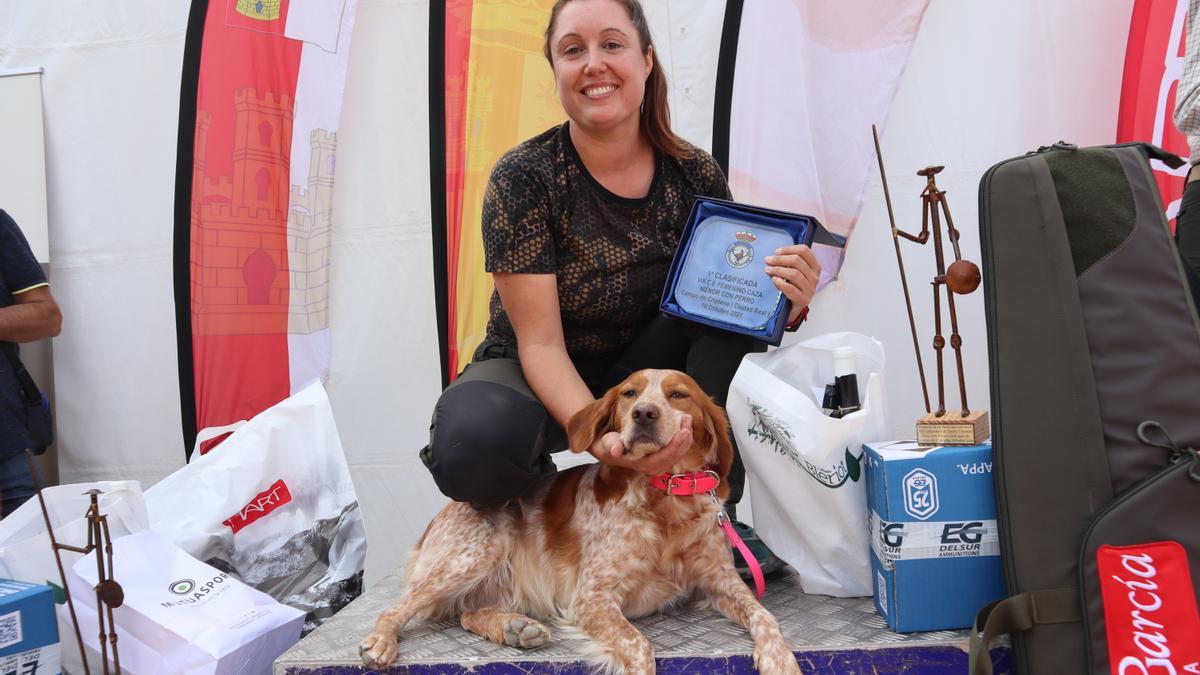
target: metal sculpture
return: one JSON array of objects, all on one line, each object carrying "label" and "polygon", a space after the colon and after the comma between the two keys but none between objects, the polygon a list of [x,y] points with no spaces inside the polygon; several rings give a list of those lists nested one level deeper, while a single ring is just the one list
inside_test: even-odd
[{"label": "metal sculpture", "polygon": [[98,498],[104,492],[93,488],[82,494],[90,496],[90,505],[85,515],[88,534],[87,545],[80,547],[57,543],[42,492],[42,485],[32,458],[32,453],[26,451],[27,459],[62,583],[63,590],[71,617],[85,675],[91,675],[68,583],[66,579],[61,557],[61,551],[69,551],[85,555],[95,551],[98,583],[95,587],[99,641],[104,675],[110,675],[108,663],[108,650],[111,645],[113,666],[117,675],[121,673],[117,644],[118,640],[112,611],[123,604],[124,595],[122,587],[113,577],[112,543],[106,515],[100,513]]},{"label": "metal sculpture", "polygon": [[[959,330],[954,295],[968,295],[978,288],[982,277],[978,266],[962,258],[959,243],[961,235],[953,222],[945,192],[937,188],[935,176],[943,170],[944,166],[928,166],[916,172],[927,180],[922,193],[922,228],[917,235],[899,229],[896,224],[876,129],[872,126],[874,140],[900,273],[927,414],[917,421],[918,441],[922,443],[979,443],[988,436],[987,411],[971,411],[968,404],[962,355],[962,340]],[[936,273],[931,282],[933,289],[934,335],[932,343],[935,351],[937,386],[937,409],[931,412],[929,398],[913,313],[899,241],[900,237],[921,245],[933,240],[936,268]],[[946,301],[950,323],[949,343],[954,353],[961,407],[959,412],[947,412],[945,404],[944,363],[943,351],[946,345],[941,312],[941,287],[946,286]],[[943,217],[946,225],[946,233],[954,254],[954,260],[947,269],[941,228]]]}]

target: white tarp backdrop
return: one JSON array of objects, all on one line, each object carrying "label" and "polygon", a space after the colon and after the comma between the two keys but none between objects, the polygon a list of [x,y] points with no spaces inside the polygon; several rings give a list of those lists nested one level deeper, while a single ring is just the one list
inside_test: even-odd
[{"label": "white tarp backdrop", "polygon": [[[138,478],[146,488],[183,464],[176,364],[172,255],[175,160],[182,51],[188,8],[186,0],[133,0],[117,3],[64,0],[48,3],[0,0],[0,69],[42,66],[43,78],[52,285],[64,313],[64,333],[53,341],[61,481]],[[368,585],[402,561],[405,552],[444,501],[415,454],[426,441],[429,415],[440,386],[431,261],[427,69],[429,0],[359,0],[341,122],[333,243],[332,355],[328,389],[371,539],[367,566]],[[881,139],[899,226],[919,230],[921,178],[914,171],[932,163],[948,167],[938,178],[963,236],[963,256],[979,262],[976,193],[979,177],[992,163],[1060,139],[1087,145],[1113,142],[1131,0],[1110,0],[1100,12],[1090,0],[1016,0],[992,3],[931,2]],[[872,167],[866,199],[839,279],[817,296],[810,320],[793,339],[842,329],[873,335],[888,349],[887,399],[892,436],[912,436],[912,421],[923,411],[879,178]],[[677,130],[702,147],[711,144],[712,96],[724,0],[644,0],[668,75]],[[989,402],[982,296],[977,293],[958,303],[971,404],[980,408]],[[923,344],[930,353],[932,246],[903,248]],[[786,62],[769,77],[788,87]]]}]

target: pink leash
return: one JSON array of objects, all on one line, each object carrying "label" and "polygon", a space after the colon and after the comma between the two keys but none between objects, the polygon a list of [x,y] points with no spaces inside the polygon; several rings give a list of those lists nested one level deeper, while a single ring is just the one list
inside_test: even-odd
[{"label": "pink leash", "polygon": [[756,559],[734,529],[728,517],[723,511],[719,511],[717,517],[718,523],[721,527],[732,544],[736,547],[748,566],[754,581],[757,599],[761,601],[765,592],[765,582],[762,570]]},{"label": "pink leash", "polygon": [[718,507],[717,520],[730,542],[739,552],[746,562],[755,583],[756,598],[761,600],[765,593],[765,581],[761,567],[742,539],[738,536],[731,523],[715,493],[720,481],[718,474],[710,466],[698,471],[675,474],[664,473],[653,477],[650,484],[670,495],[686,496],[703,493],[709,494]]}]

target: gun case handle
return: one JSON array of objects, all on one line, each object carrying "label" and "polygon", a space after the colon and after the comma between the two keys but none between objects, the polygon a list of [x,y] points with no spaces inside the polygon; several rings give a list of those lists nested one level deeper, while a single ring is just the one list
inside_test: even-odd
[{"label": "gun case handle", "polygon": [[1082,618],[1079,591],[1074,586],[1055,589],[1022,593],[984,606],[977,614],[970,637],[969,671],[970,675],[992,675],[993,669],[989,648],[994,639],[1000,635],[1023,632],[1037,625],[1079,622]]}]

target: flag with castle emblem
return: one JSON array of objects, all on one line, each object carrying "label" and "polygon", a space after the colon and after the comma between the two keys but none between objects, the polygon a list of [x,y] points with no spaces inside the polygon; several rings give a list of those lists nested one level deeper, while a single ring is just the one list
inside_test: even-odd
[{"label": "flag with castle emblem", "polygon": [[333,190],[338,127],[347,59],[357,0],[193,0],[186,42],[176,192],[176,305],[185,439],[190,447],[197,430],[251,417],[327,373],[329,356],[329,301]]}]

